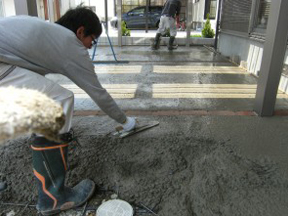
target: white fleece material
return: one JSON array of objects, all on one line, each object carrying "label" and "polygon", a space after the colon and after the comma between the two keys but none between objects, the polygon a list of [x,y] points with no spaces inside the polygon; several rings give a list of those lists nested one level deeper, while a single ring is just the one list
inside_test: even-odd
[{"label": "white fleece material", "polygon": [[35,90],[15,88],[13,87],[1,87],[0,90],[0,143],[8,139],[17,138],[18,136],[33,132],[35,133],[39,133],[45,136],[46,138],[57,141],[59,131],[63,126],[65,122],[65,119],[62,108],[58,103],[46,96],[46,95]]}]

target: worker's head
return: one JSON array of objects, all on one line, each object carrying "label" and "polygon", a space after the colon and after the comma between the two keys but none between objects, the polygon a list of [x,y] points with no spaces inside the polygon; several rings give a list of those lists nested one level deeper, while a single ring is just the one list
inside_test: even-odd
[{"label": "worker's head", "polygon": [[74,9],[69,9],[56,23],[61,25],[69,29],[75,33],[77,37],[83,44],[86,48],[91,48],[93,41],[99,37],[101,35],[102,31],[102,27],[98,17],[97,16],[93,11],[85,7],[80,6],[82,7],[77,7]]}]

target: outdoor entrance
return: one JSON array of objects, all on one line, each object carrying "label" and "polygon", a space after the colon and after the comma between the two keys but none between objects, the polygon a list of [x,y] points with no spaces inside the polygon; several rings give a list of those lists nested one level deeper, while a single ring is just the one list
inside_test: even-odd
[{"label": "outdoor entrance", "polygon": [[[166,0],[115,0],[113,5],[110,1],[103,1],[103,4],[97,5],[96,10],[97,15],[100,16],[103,23],[103,27],[107,29],[107,35],[106,31],[102,34],[98,42],[99,50],[104,46],[111,46],[115,47],[130,46],[136,46],[139,48],[144,47],[149,48],[153,42],[159,25],[163,6]],[[187,7],[189,0],[182,0],[181,4],[180,23],[177,27],[177,34],[175,42],[178,45],[186,45],[187,32],[186,29],[186,20],[188,11]],[[169,42],[169,29],[166,35],[162,39],[161,45],[166,46]],[[198,32],[192,32],[195,34],[200,34],[199,30]],[[96,53],[97,55],[98,49]]]},{"label": "outdoor entrance", "polygon": [[[125,33],[122,34],[122,36],[128,36],[129,35],[133,37],[148,37],[150,38],[155,36],[155,33],[158,28],[163,7],[166,1],[167,0],[122,0],[121,9],[121,21],[122,25],[126,27],[128,32],[128,35]],[[181,0],[182,5],[180,17],[180,23],[177,27],[179,31],[186,31],[186,10],[187,0]],[[119,22],[118,21],[118,14],[116,9],[120,0],[115,3],[115,16],[109,21],[113,33],[113,30],[117,30]],[[180,37],[185,37],[185,34],[180,34]]]}]

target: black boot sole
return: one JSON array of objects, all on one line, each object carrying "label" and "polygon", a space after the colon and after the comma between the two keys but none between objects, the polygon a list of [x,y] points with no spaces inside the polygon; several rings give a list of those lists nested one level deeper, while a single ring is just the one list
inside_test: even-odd
[{"label": "black boot sole", "polygon": [[91,191],[85,200],[84,200],[80,203],[72,207],[66,208],[61,208],[63,209],[59,208],[54,210],[42,211],[40,211],[43,216],[49,216],[53,215],[58,214],[62,211],[64,211],[78,207],[86,203],[88,199],[92,196],[95,190],[95,184],[94,184],[92,189]]}]

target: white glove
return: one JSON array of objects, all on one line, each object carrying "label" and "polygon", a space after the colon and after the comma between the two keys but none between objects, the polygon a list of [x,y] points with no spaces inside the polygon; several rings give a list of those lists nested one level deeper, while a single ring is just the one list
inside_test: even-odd
[{"label": "white glove", "polygon": [[124,131],[126,131],[126,132],[131,130],[135,128],[136,124],[136,121],[134,117],[127,117],[126,120],[122,125]]}]

